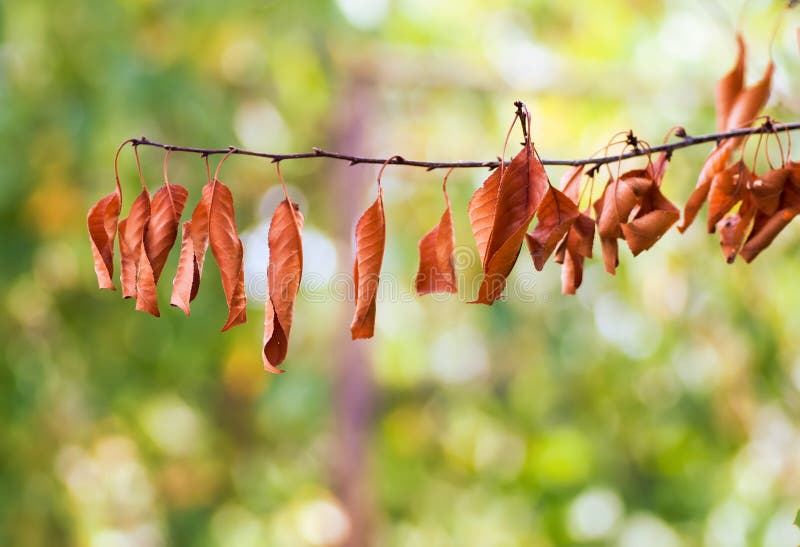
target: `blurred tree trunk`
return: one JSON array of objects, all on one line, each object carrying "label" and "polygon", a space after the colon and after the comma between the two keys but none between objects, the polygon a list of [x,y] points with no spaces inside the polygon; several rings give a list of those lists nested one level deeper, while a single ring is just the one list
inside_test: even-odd
[{"label": "blurred tree trunk", "polygon": [[[337,329],[342,338],[336,341],[336,347],[342,348],[334,365],[336,433],[334,444],[332,467],[332,485],[350,519],[351,533],[344,545],[351,547],[362,547],[373,545],[373,514],[372,492],[368,462],[368,445],[372,419],[373,401],[375,392],[370,364],[364,350],[365,342],[351,342],[349,328]],[[335,228],[338,242],[339,264],[350,271],[354,255],[354,225],[361,212],[359,197],[371,181],[363,169],[353,168],[342,162],[334,162],[332,202],[340,213],[336,218],[340,220]],[[336,117],[332,142],[335,150],[364,151],[369,140],[369,131],[374,92],[372,82],[356,78],[344,86]],[[342,306],[343,324],[349,326],[355,303],[347,301]]]}]

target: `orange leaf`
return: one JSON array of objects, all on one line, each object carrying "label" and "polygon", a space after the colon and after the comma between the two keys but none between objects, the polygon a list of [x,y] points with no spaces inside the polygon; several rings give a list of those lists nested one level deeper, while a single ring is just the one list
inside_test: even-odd
[{"label": "orange leaf", "polygon": [[754,201],[748,191],[743,197],[742,203],[738,211],[727,215],[716,225],[719,232],[721,249],[727,263],[732,264],[743,243],[745,237],[753,222],[756,212]]},{"label": "orange leaf", "polygon": [[374,327],[376,312],[376,299],[385,245],[385,221],[381,189],[379,193],[374,203],[363,213],[356,226],[356,257],[354,263],[354,279],[356,302],[356,310],[350,327],[352,339],[371,338],[374,333]]},{"label": "orange leaf", "polygon": [[574,294],[582,282],[583,269],[585,258],[591,258],[595,227],[595,223],[588,215],[580,214],[572,224],[566,239],[562,244],[564,249],[562,272],[562,294]]},{"label": "orange leaf", "polygon": [[[227,330],[239,324],[246,322],[246,298],[244,288],[243,245],[238,236],[235,220],[235,213],[232,193],[228,187],[220,181],[215,179],[212,184],[208,214],[209,224],[209,240],[211,249],[219,268],[224,292],[226,297],[229,312],[227,320],[221,331]],[[198,269],[202,268],[198,259]],[[194,220],[192,234],[194,239]]]},{"label": "orange leaf", "polygon": [[526,234],[526,241],[536,269],[540,271],[558,244],[564,237],[580,214],[577,205],[564,194],[550,185],[535,214],[539,222],[531,234]]},{"label": "orange leaf", "polygon": [[173,289],[170,302],[171,305],[179,308],[188,316],[190,313],[190,302],[195,298],[199,288],[200,274],[194,250],[191,231],[192,221],[187,221],[183,223],[183,229],[181,247],[177,271],[173,283]]},{"label": "orange leaf", "polygon": [[758,209],[769,216],[777,211],[784,188],[791,175],[790,168],[785,168],[772,169],[752,182],[750,188]]},{"label": "orange leaf", "polygon": [[734,205],[741,200],[742,192],[749,187],[752,175],[742,160],[716,173],[711,182],[708,198],[708,213],[707,226],[709,233],[713,233],[716,225],[731,209]]},{"label": "orange leaf", "polygon": [[[727,129],[733,129],[747,127],[753,122],[765,105],[770,95],[774,65],[770,60],[761,79],[752,86],[741,91],[732,107],[729,115]],[[733,139],[729,139],[737,142],[741,141],[742,137]]]},{"label": "orange leaf", "polygon": [[275,373],[285,372],[276,367],[286,358],[290,332],[292,323],[295,299],[300,286],[303,265],[302,232],[304,220],[297,204],[284,200],[278,206],[271,220],[268,239],[270,253],[268,271],[268,296],[265,307],[265,325],[262,358],[266,370]]},{"label": "orange leaf", "polygon": [[771,214],[759,211],[755,218],[752,229],[740,253],[744,260],[749,263],[763,250],[767,247],[800,211],[800,189],[794,183],[786,185],[780,197],[778,210]]},{"label": "orange leaf", "polygon": [[99,287],[103,289],[116,290],[112,280],[113,272],[113,250],[121,204],[121,192],[118,183],[115,191],[99,200],[95,205],[91,207],[87,215],[87,224],[91,242],[95,271]]},{"label": "orange leaf", "polygon": [[728,128],[728,122],[732,108],[744,85],[745,56],[746,50],[745,44],[740,34],[737,34],[736,38],[738,51],[736,63],[728,73],[719,80],[716,87],[716,103],[717,131],[726,131]]},{"label": "orange leaf", "polygon": [[143,189],[132,205],[128,217],[119,223],[120,252],[121,256],[121,268],[120,279],[122,287],[123,298],[130,298],[136,296],[136,288],[140,258],[145,232],[150,215],[150,196],[147,190]]},{"label": "orange leaf", "polygon": [[159,316],[156,287],[162,271],[177,235],[177,228],[184,208],[188,193],[186,189],[178,185],[166,184],[153,195],[150,208],[150,217],[144,234],[143,249],[139,264],[139,275],[137,283],[137,301],[136,310],[145,311],[155,316]]},{"label": "orange leaf", "polygon": [[602,194],[593,205],[597,221],[597,231],[601,241],[601,245],[605,267],[607,272],[613,275],[618,264],[618,244],[616,240],[624,237],[621,227],[622,223],[626,222],[634,209],[650,190],[654,186],[654,182],[649,171],[641,169],[625,172],[617,180],[608,182]]},{"label": "orange leaf", "polygon": [[715,175],[723,170],[727,164],[729,157],[735,146],[731,139],[727,139],[721,146],[714,148],[705,161],[700,173],[695,189],[690,196],[684,207],[683,222],[678,228],[681,233],[685,232],[694,220],[707,197],[710,189],[711,183]]},{"label": "orange leaf", "polygon": [[579,165],[569,169],[563,176],[560,182],[561,190],[573,203],[577,204],[580,196],[580,183],[584,169],[584,165]]},{"label": "orange leaf", "polygon": [[547,189],[547,176],[542,165],[535,156],[532,145],[528,143],[503,171],[502,179],[497,171],[493,172],[476,192],[470,202],[468,210],[473,231],[482,261],[484,275],[476,300],[472,302],[490,305],[501,296],[508,276],[519,254],[525,233]]},{"label": "orange leaf", "polygon": [[418,246],[420,259],[419,266],[415,281],[416,290],[418,295],[441,292],[448,293],[457,293],[457,284],[453,256],[455,244],[455,239],[452,213],[449,198],[446,191],[446,177],[443,189],[446,207],[438,224],[431,229],[419,242]]}]

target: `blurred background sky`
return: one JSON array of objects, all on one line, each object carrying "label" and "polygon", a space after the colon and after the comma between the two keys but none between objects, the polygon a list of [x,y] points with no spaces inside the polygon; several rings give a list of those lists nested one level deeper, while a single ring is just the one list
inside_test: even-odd
[{"label": "blurred background sky", "polygon": [[[513,0],[271,0],[5,0],[0,6],[0,515],[0,545],[89,547],[367,545],[408,546],[796,546],[800,536],[792,521],[800,503],[800,301],[800,231],[793,224],[752,265],[723,263],[717,240],[698,224],[682,237],[674,230],[634,262],[625,250],[616,277],[605,275],[600,259],[589,262],[578,297],[561,296],[558,266],[536,273],[524,251],[510,280],[514,295],[490,308],[464,305],[480,270],[466,213],[467,201],[487,172],[458,170],[450,179],[463,293],[449,297],[408,298],[417,264],[417,240],[439,220],[441,173],[389,166],[384,176],[388,242],[383,270],[391,289],[381,294],[375,339],[354,344],[348,337],[353,304],[334,297],[342,274],[351,271],[353,222],[375,196],[375,166],[348,166],[327,160],[287,162],[282,170],[305,216],[305,281],[283,376],[263,373],[260,357],[267,225],[278,198],[274,165],[240,156],[226,162],[221,178],[233,188],[246,254],[251,321],[223,335],[224,300],[216,267],[209,262],[190,319],[167,305],[177,250],[162,276],[160,320],[133,311],[133,303],[96,288],[85,221],[87,207],[113,188],[113,152],[123,139],[143,135],[162,142],[211,147],[232,145],[275,152],[305,151],[313,146],[353,153],[441,160],[496,158],[517,99],[525,100],[533,116],[533,138],[543,157],[587,157],[617,131],[629,129],[655,143],[676,123],[694,135],[714,130],[713,86],[735,59],[734,30],[743,2],[732,0]],[[800,120],[798,18],[777,0],[750,0],[741,21],[750,49],[747,73],[752,82],[763,70],[775,21],[786,19],[772,49],[778,71],[767,112],[784,122]],[[664,180],[666,196],[683,205],[709,146],[678,152]],[[198,157],[173,154],[169,179],[189,188],[193,208],[206,175]],[[142,148],[143,169],[152,192],[161,184],[161,150]],[[138,184],[132,152],[121,157],[125,213]]]}]

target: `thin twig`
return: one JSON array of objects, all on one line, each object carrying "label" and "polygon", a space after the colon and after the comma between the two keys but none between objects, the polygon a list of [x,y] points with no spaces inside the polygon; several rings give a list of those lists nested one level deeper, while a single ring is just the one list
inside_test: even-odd
[{"label": "thin twig", "polygon": [[[247,150],[234,147],[212,149],[178,146],[156,142],[144,137],[128,140],[134,146],[148,146],[157,147],[174,152],[194,153],[206,157],[211,155],[226,154],[253,156],[269,159],[273,162],[317,158],[326,158],[347,161],[352,165],[363,164],[391,164],[425,168],[429,170],[448,168],[486,168],[493,169],[499,166],[499,160],[440,162],[416,160],[397,156],[389,159],[364,157],[328,151],[314,147],[311,152],[281,154]],[[677,134],[681,140],[673,143],[654,146],[648,150],[638,149],[619,155],[580,159],[542,159],[542,164],[569,166],[588,165],[597,166],[654,153],[665,152],[671,153],[676,150],[711,142],[720,142],[729,138],[783,131],[791,131],[800,129],[800,121],[783,124],[763,124],[757,127],[737,129],[724,132],[695,136],[689,136],[684,134]]]}]

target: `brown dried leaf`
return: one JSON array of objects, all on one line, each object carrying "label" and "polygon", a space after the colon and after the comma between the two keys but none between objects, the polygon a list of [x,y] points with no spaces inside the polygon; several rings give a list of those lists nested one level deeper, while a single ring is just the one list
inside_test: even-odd
[{"label": "brown dried leaf", "polygon": [[443,185],[446,207],[439,223],[420,239],[418,246],[420,259],[418,271],[415,280],[417,295],[442,292],[447,293],[457,293],[456,275],[453,256],[455,245],[455,240],[453,220],[449,197]]},{"label": "brown dried leaf", "polygon": [[721,146],[714,148],[705,161],[700,173],[696,187],[687,201],[684,207],[683,222],[678,228],[681,233],[685,232],[694,220],[707,197],[710,189],[711,183],[715,175],[723,170],[726,166],[731,153],[735,147],[732,139],[728,139]]},{"label": "brown dried leaf", "polygon": [[791,175],[790,168],[785,168],[772,169],[752,182],[750,189],[759,211],[769,215],[775,213],[778,209],[783,191]]},{"label": "brown dried leaf", "polygon": [[726,131],[728,128],[728,123],[731,111],[737,98],[743,89],[744,83],[745,58],[746,48],[741,35],[737,34],[736,38],[737,44],[737,58],[735,64],[729,72],[718,81],[716,88],[716,105],[717,131]]},{"label": "brown dried leaf", "polygon": [[[732,107],[729,115],[727,129],[733,129],[747,127],[753,122],[765,105],[770,95],[773,74],[775,69],[773,62],[770,60],[761,79],[752,86],[741,91]],[[729,139],[740,143],[742,137],[734,139]]]},{"label": "brown dried leaf", "polygon": [[585,258],[591,258],[595,229],[595,222],[588,216],[581,213],[573,223],[563,244],[562,288],[562,294],[574,294],[582,282],[583,270]]},{"label": "brown dried leaf", "polygon": [[709,233],[713,233],[716,225],[742,198],[742,193],[749,187],[752,175],[742,160],[718,172],[713,178],[710,186],[708,198],[708,215],[707,226]]},{"label": "brown dried leaf", "polygon": [[156,287],[162,271],[177,235],[177,228],[184,208],[188,193],[184,187],[170,184],[162,187],[154,194],[150,206],[150,216],[144,234],[143,245],[139,262],[139,272],[136,286],[137,296],[136,310],[149,312],[156,317],[160,316],[157,299]]},{"label": "brown dried leaf", "polygon": [[717,225],[719,232],[721,249],[727,263],[732,264],[741,247],[744,240],[753,222],[756,212],[754,201],[749,192],[745,192],[743,196],[742,203],[739,209],[734,213],[726,215]]},{"label": "brown dried leaf", "polygon": [[87,222],[93,254],[95,271],[100,289],[116,290],[112,280],[113,272],[113,250],[121,204],[121,192],[118,182],[115,191],[99,200],[87,213]]},{"label": "brown dried leaf", "polygon": [[756,258],[760,252],[770,245],[775,238],[790,222],[794,217],[800,213],[800,188],[792,184],[787,184],[780,198],[778,210],[771,214],[759,211],[755,218],[752,229],[744,245],[739,253],[745,261],[749,263]]},{"label": "brown dried leaf", "polygon": [[286,358],[296,296],[300,286],[303,264],[302,233],[304,220],[297,204],[284,200],[278,206],[271,220],[268,239],[270,253],[268,271],[268,295],[265,307],[265,325],[262,358],[265,370],[275,373],[285,372],[276,367]]},{"label": "brown dried leaf", "polygon": [[469,205],[469,216],[482,260],[484,275],[476,300],[472,302],[490,305],[501,296],[506,280],[518,257],[527,227],[530,223],[547,189],[547,176],[531,145],[523,147],[505,170],[501,181],[498,173],[493,173],[475,193]]},{"label": "brown dried leaf", "polygon": [[580,184],[585,165],[579,165],[569,169],[563,176],[560,182],[561,191],[574,203],[577,204],[580,197]]},{"label": "brown dried leaf", "polygon": [[[229,312],[227,320],[221,331],[225,331],[239,324],[246,322],[246,298],[244,288],[243,245],[238,236],[235,220],[235,213],[232,193],[228,187],[219,180],[213,180],[208,214],[209,224],[208,238],[212,252],[219,267],[223,288],[226,298]],[[195,234],[193,218],[192,233],[194,239]],[[198,269],[202,268],[198,259]],[[197,249],[195,244],[195,253]]]},{"label": "brown dried leaf", "polygon": [[191,232],[192,221],[185,221],[183,225],[181,248],[177,271],[173,283],[173,289],[170,302],[171,305],[179,308],[188,316],[190,313],[190,302],[195,298],[199,288],[200,274],[195,255]]},{"label": "brown dried leaf", "polygon": [[541,271],[557,245],[565,236],[568,232],[580,213],[576,204],[562,192],[549,185],[548,189],[537,210],[536,215],[538,222],[535,228],[531,234],[526,234],[526,242],[536,269]]},{"label": "brown dried leaf", "polygon": [[376,299],[385,243],[385,221],[381,189],[375,201],[365,212],[358,221],[356,228],[356,258],[354,262],[354,278],[356,302],[356,308],[353,320],[350,327],[352,339],[371,338],[374,333],[374,327],[376,312]]},{"label": "brown dried leaf", "polygon": [[147,190],[143,189],[132,205],[128,217],[119,223],[119,232],[121,263],[120,279],[122,287],[122,294],[124,298],[130,298],[136,296],[136,288],[140,258],[145,232],[150,215],[150,196]]}]

